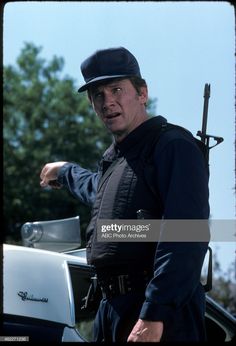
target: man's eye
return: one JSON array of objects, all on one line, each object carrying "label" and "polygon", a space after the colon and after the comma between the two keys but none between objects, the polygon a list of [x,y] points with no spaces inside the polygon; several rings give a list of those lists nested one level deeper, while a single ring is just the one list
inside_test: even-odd
[{"label": "man's eye", "polygon": [[120,93],[122,91],[121,87],[116,87],[113,89],[113,93]]},{"label": "man's eye", "polygon": [[99,99],[102,98],[102,93],[100,92],[96,93],[95,92],[94,97],[95,99]]}]

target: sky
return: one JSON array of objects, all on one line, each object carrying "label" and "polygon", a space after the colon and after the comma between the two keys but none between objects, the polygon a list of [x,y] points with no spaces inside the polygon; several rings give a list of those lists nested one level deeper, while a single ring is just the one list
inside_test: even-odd
[{"label": "sky", "polygon": [[[136,57],[139,63],[142,75],[148,85],[149,97],[157,100],[156,115],[161,115],[167,118],[169,122],[178,124],[187,128],[195,135],[202,125],[203,101],[203,94],[205,82],[211,84],[211,93],[209,101],[207,133],[224,137],[224,142],[210,151],[210,179],[209,183],[211,215],[213,219],[230,220],[235,219],[235,178],[234,174],[235,164],[235,60],[235,38],[234,7],[227,1],[205,2],[193,1],[189,2],[181,1],[163,2],[143,1],[96,2],[90,1],[50,1],[19,1],[6,3],[4,10],[3,35],[3,65],[16,65],[16,60],[26,42],[31,42],[38,46],[42,47],[41,56],[49,61],[55,56],[62,57],[65,61],[63,73],[73,78],[78,87],[84,83],[80,70],[80,63],[98,49],[122,46],[131,51]],[[226,271],[230,263],[235,262],[235,242],[215,242],[210,244],[218,254],[222,269]]]}]

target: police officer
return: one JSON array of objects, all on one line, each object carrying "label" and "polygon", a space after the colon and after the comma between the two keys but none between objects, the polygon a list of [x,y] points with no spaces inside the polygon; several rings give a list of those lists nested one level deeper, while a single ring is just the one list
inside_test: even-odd
[{"label": "police officer", "polygon": [[[52,183],[56,187],[66,186],[71,193],[84,202],[92,206],[92,216],[86,232],[87,242],[87,261],[96,268],[98,281],[103,294],[94,323],[94,341],[134,341],[157,342],[161,341],[197,342],[205,340],[204,314],[205,310],[205,293],[200,281],[200,275],[208,243],[199,241],[171,241],[143,242],[139,241],[127,242],[118,241],[102,242],[97,240],[98,219],[137,219],[139,210],[147,212],[147,218],[167,220],[178,219],[209,219],[208,188],[208,177],[203,156],[190,132],[175,128],[170,131],[161,131],[167,126],[167,120],[162,116],[149,117],[146,110],[148,91],[146,83],[141,75],[139,65],[133,54],[123,47],[99,50],[87,58],[80,66],[85,82],[77,91],[82,92],[86,91],[95,112],[114,137],[114,141],[104,154],[101,160],[98,172],[94,173],[83,168],[78,164],[66,162],[57,162],[45,164],[40,175],[42,188]],[[163,225],[162,233],[166,231]]]}]

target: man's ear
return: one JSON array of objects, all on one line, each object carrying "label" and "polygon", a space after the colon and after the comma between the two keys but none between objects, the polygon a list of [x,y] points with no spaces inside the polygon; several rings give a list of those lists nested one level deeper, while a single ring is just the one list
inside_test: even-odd
[{"label": "man's ear", "polygon": [[87,93],[87,97],[90,103],[90,104],[94,110],[94,105],[92,99],[91,94],[88,89]]},{"label": "man's ear", "polygon": [[139,96],[140,100],[142,104],[146,104],[148,100],[148,92],[147,87],[140,87]]},{"label": "man's ear", "polygon": [[90,94],[89,90],[87,90],[87,97],[90,102],[91,103],[92,103],[91,96],[91,92]]}]

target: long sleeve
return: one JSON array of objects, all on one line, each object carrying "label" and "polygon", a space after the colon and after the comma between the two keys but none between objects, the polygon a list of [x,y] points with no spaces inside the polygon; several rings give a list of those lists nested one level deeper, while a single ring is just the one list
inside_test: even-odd
[{"label": "long sleeve", "polygon": [[[208,177],[203,156],[196,144],[190,138],[183,136],[177,131],[173,131],[165,136],[157,146],[154,157],[156,172],[156,184],[163,202],[164,208],[163,219],[208,219],[209,215],[208,192]],[[171,320],[178,309],[188,303],[199,285],[201,270],[208,244],[207,242],[159,242],[157,246],[154,263],[154,276],[147,287],[146,292],[146,299],[144,303],[140,314],[140,318],[153,321],[162,320],[162,321]],[[161,231],[165,232],[165,228]]]},{"label": "long sleeve", "polygon": [[92,206],[95,200],[97,190],[97,186],[99,177],[99,173],[94,173],[89,170],[82,168],[79,164],[71,163],[67,163],[61,167],[58,174],[58,182],[64,186],[77,198],[87,205]]}]

